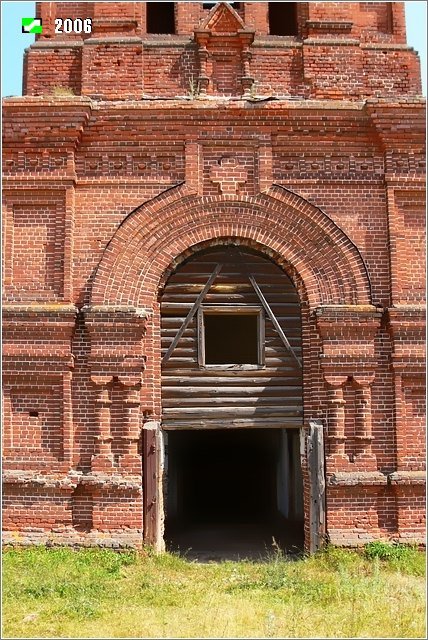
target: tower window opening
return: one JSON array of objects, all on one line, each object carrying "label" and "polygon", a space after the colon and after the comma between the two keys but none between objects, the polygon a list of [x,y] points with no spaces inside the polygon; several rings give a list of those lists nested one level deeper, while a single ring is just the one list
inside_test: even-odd
[{"label": "tower window opening", "polygon": [[298,35],[297,24],[297,3],[289,2],[268,2],[269,32],[271,35],[286,36],[294,36]]},{"label": "tower window opening", "polygon": [[[203,9],[205,10],[209,10],[209,11],[217,4],[219,4],[216,2],[204,2],[203,5]],[[228,4],[232,6],[236,11],[239,11],[241,7],[241,3],[239,2],[229,2]]]},{"label": "tower window opening", "polygon": [[146,23],[147,33],[152,34],[175,34],[175,7],[173,2],[146,2],[146,13],[147,19]]}]

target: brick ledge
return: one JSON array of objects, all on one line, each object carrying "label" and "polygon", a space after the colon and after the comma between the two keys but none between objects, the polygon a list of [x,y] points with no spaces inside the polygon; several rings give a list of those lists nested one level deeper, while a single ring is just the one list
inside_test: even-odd
[{"label": "brick ledge", "polygon": [[394,485],[425,485],[426,481],[426,471],[402,471],[396,471],[388,475],[388,480],[389,484]]},{"label": "brick ledge", "polygon": [[327,486],[354,486],[371,485],[375,486],[382,485],[386,485],[388,481],[388,476],[379,472],[337,472],[327,476]]},{"label": "brick ledge", "polygon": [[48,488],[56,488],[64,490],[74,490],[78,485],[89,486],[99,489],[105,488],[115,490],[130,491],[140,493],[142,492],[142,480],[141,476],[135,475],[127,475],[95,473],[88,474],[76,473],[70,473],[66,475],[46,475],[39,472],[30,472],[12,470],[3,472],[3,485],[9,485],[36,486]]},{"label": "brick ledge", "polygon": [[366,544],[371,542],[378,541],[393,543],[413,544],[425,547],[426,543],[425,537],[418,532],[407,532],[405,533],[397,532],[386,534],[380,532],[376,533],[372,533],[368,531],[357,530],[353,529],[333,529],[328,531],[328,539],[330,543],[337,547],[356,548],[361,547]]},{"label": "brick ledge", "polygon": [[37,313],[49,313],[53,312],[56,313],[73,314],[78,312],[78,308],[74,304],[59,302],[57,303],[53,302],[41,303],[28,301],[30,302],[8,303],[6,302],[2,304],[2,310],[4,314],[24,313],[28,312]]},{"label": "brick ledge", "polygon": [[6,530],[2,532],[2,540],[3,546],[21,546],[25,547],[37,545],[43,545],[49,547],[62,547],[66,546],[73,547],[100,547],[116,549],[141,549],[144,543],[143,538],[143,531],[136,529],[131,529],[128,531],[99,531],[95,530],[87,532],[80,532],[74,529],[66,529],[63,531],[53,532],[25,530],[16,531]]},{"label": "brick ledge", "polygon": [[354,472],[334,472],[327,475],[327,486],[365,486],[370,485],[374,486],[391,485],[395,486],[400,485],[425,485],[426,479],[426,471],[397,471],[390,473],[385,473],[374,471],[369,472],[365,471],[356,471]]}]

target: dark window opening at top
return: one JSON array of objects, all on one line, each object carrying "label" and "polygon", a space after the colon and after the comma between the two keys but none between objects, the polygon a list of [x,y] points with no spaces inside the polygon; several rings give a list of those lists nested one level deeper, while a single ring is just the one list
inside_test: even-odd
[{"label": "dark window opening at top", "polygon": [[175,19],[174,2],[146,2],[147,29],[147,33],[152,34],[175,34]]},{"label": "dark window opening at top", "polygon": [[259,328],[258,315],[234,314],[227,313],[223,314],[212,314],[204,313],[204,330],[205,364],[259,364]]},{"label": "dark window opening at top", "polygon": [[[203,5],[203,9],[206,10],[210,10],[217,4],[219,3],[215,2],[204,2]],[[235,10],[239,10],[240,8],[241,3],[239,2],[230,2],[227,4],[230,4]]]},{"label": "dark window opening at top", "polygon": [[294,36],[298,35],[297,24],[297,3],[289,2],[270,2],[268,7],[269,17],[269,32],[271,35],[286,36]]},{"label": "dark window opening at top", "polygon": [[387,2],[385,7],[386,13],[386,17],[385,32],[388,33],[392,34],[393,32],[393,17],[392,4],[391,2]]}]

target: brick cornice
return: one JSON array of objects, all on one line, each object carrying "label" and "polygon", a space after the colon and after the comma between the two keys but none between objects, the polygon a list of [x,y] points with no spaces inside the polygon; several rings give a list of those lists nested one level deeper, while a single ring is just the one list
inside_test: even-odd
[{"label": "brick cornice", "polygon": [[367,99],[365,109],[371,120],[372,124],[385,148],[413,149],[417,145],[423,147],[425,142],[426,130],[426,100],[421,97],[408,97],[410,98],[386,99]]},{"label": "brick cornice", "polygon": [[5,98],[2,103],[3,113],[3,148],[4,152],[9,146],[14,147],[28,145],[32,148],[42,140],[44,145],[57,147],[59,143],[68,148],[75,146],[90,117],[92,105],[92,101],[84,97],[74,96],[69,98],[39,97],[24,96],[19,98]]},{"label": "brick cornice", "polygon": [[92,382],[101,386],[109,383],[116,376],[123,382],[136,384],[141,381],[145,367],[146,357],[144,353],[143,338],[145,334],[148,320],[150,316],[150,310],[128,306],[100,305],[93,306],[87,305],[82,310],[90,338],[90,352],[88,361],[90,369]]},{"label": "brick cornice", "polygon": [[398,306],[387,310],[388,327],[392,342],[393,350],[391,357],[391,363],[393,368],[396,372],[408,377],[414,376],[423,379],[425,373],[426,359],[426,311],[423,306],[409,305]]},{"label": "brick cornice", "polygon": [[[74,305],[58,303],[48,304],[29,303],[25,304],[4,304],[2,310],[3,344],[3,360],[4,372],[10,375],[25,375],[35,370],[46,373],[53,373],[73,367],[73,358],[71,350],[71,342],[76,323],[78,309]],[[20,360],[24,363],[22,367],[16,366]]]},{"label": "brick cornice", "polygon": [[141,493],[142,489],[141,476],[129,475],[120,475],[116,472],[111,474],[103,473],[97,473],[85,474],[74,472],[63,474],[42,473],[41,471],[15,470],[7,470],[3,470],[2,479],[4,485],[13,485],[23,487],[39,487],[49,489],[55,489],[69,491],[75,490],[79,485],[84,486],[89,486],[94,489],[100,489],[126,492],[124,493],[133,492]]},{"label": "brick cornice", "polygon": [[370,305],[322,305],[315,310],[317,326],[323,345],[320,361],[326,380],[331,376],[345,375],[352,376],[358,384],[371,384],[376,367],[375,338],[380,328],[383,310]]}]

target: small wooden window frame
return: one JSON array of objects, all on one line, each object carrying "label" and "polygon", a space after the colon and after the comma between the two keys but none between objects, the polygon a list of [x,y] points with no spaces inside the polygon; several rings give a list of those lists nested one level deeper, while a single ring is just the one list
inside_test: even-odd
[{"label": "small wooden window frame", "polygon": [[[201,368],[212,369],[239,370],[257,370],[265,367],[265,318],[263,308],[258,306],[221,305],[214,305],[212,306],[204,305],[199,308],[197,320],[198,344],[198,363]],[[257,364],[238,364],[234,363],[216,364],[206,364],[205,359],[205,334],[204,315],[225,315],[229,314],[238,315],[253,315],[257,316],[257,338],[258,342],[257,347]]]}]

